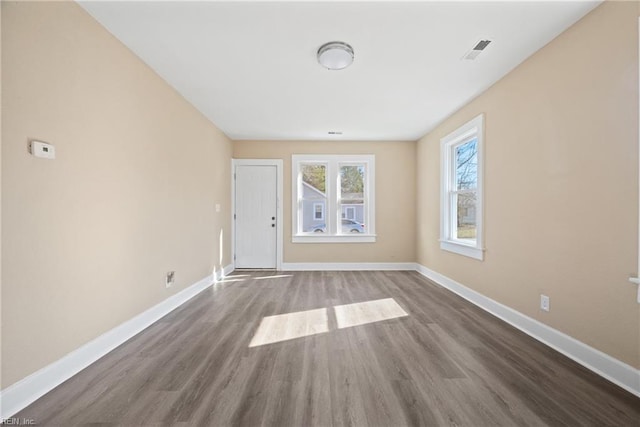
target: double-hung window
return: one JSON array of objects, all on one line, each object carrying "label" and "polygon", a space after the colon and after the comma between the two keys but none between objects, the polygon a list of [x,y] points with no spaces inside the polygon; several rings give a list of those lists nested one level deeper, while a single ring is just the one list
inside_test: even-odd
[{"label": "double-hung window", "polygon": [[441,236],[440,241],[442,249],[481,260],[483,259],[482,201],[482,173],[483,115],[480,115],[445,137],[441,139]]},{"label": "double-hung window", "polygon": [[346,242],[375,242],[375,193],[374,189],[375,169],[375,157],[371,155],[292,155],[292,214],[293,222],[292,239],[293,243]]}]

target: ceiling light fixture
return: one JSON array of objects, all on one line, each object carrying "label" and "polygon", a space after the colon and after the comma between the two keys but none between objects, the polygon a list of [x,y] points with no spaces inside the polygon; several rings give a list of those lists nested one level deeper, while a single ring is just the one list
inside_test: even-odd
[{"label": "ceiling light fixture", "polygon": [[346,43],[338,41],[334,41],[323,44],[317,51],[317,60],[322,66],[330,70],[340,70],[349,66],[354,61],[354,52],[352,47]]}]

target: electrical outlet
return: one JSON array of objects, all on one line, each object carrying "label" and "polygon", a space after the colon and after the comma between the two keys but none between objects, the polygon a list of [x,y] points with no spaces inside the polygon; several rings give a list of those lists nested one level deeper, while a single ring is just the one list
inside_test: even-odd
[{"label": "electrical outlet", "polygon": [[175,277],[175,271],[171,271],[166,274],[166,279],[165,283],[166,287],[167,288],[171,287],[174,283]]},{"label": "electrical outlet", "polygon": [[543,294],[541,294],[540,297],[540,308],[541,310],[549,312],[550,310],[550,301],[549,297]]}]

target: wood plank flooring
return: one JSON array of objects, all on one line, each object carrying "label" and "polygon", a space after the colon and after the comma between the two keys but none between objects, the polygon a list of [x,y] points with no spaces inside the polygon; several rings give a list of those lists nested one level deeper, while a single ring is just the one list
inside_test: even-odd
[{"label": "wood plank flooring", "polygon": [[[20,412],[16,417],[33,419],[38,425],[215,426],[390,426],[413,425],[436,426],[538,426],[545,425],[640,426],[640,400],[563,356],[414,272],[246,272],[235,274],[202,293]],[[313,327],[303,326],[292,332],[313,331],[309,336],[248,347],[265,317],[326,308],[326,328],[317,326],[324,318],[313,314]],[[401,307],[387,311],[409,315],[338,328],[334,307],[391,298]],[[370,307],[352,315],[356,322],[365,322],[371,311]]]}]

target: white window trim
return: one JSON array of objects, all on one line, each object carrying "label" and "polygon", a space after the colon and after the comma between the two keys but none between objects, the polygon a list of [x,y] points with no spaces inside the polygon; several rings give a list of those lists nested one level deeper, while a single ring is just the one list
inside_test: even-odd
[{"label": "white window trim", "polygon": [[[314,221],[321,221],[325,219],[325,204],[323,203],[319,203],[315,202],[317,203],[313,203],[313,217]],[[320,206],[320,214],[321,214],[320,218],[317,218],[316,215],[317,210],[316,209],[317,206]]]},{"label": "white window trim", "polygon": [[[484,182],[483,171],[484,121],[484,115],[481,114],[441,139],[441,145],[440,149],[441,155],[441,177],[440,242],[441,249],[480,260],[483,260],[484,251],[483,242],[483,186]],[[452,177],[454,168],[453,164],[455,147],[475,135],[477,139],[477,159],[478,163],[477,170],[478,175],[476,213],[476,241],[475,245],[450,237],[452,225],[455,221],[455,211],[451,206],[449,194],[454,184]]]},{"label": "white window trim", "polygon": [[[292,155],[291,169],[292,173],[292,243],[371,243],[376,241],[375,226],[375,155],[317,155]],[[365,182],[365,198],[366,202],[364,223],[366,227],[367,233],[337,234],[342,218],[337,197],[339,182],[337,178],[340,165],[350,163],[366,163],[367,175]],[[298,225],[301,220],[299,206],[302,198],[297,195],[302,195],[302,181],[299,177],[299,163],[315,163],[327,165],[326,175],[328,178],[327,183],[325,215],[326,226],[330,228],[327,233],[303,233],[298,231]],[[334,221],[327,221],[329,216],[333,217]]]}]

